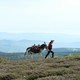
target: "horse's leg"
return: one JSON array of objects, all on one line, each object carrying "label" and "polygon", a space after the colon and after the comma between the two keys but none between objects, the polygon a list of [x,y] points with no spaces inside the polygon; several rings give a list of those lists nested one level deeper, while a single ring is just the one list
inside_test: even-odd
[{"label": "horse's leg", "polygon": [[28,55],[30,59],[33,59],[33,55],[32,57],[33,53],[29,53],[29,55]]},{"label": "horse's leg", "polygon": [[33,59],[33,53],[31,53],[30,56],[31,59]]},{"label": "horse's leg", "polygon": [[27,57],[31,59],[33,58],[32,54],[34,54],[30,51],[29,50]]},{"label": "horse's leg", "polygon": [[42,53],[40,51],[39,55],[40,59],[42,57]]},{"label": "horse's leg", "polygon": [[26,55],[27,53],[26,57],[29,58],[30,54],[30,51],[26,50]]},{"label": "horse's leg", "polygon": [[42,57],[42,51],[41,49],[39,53],[40,57]]},{"label": "horse's leg", "polygon": [[26,57],[28,58],[30,54],[28,53]]},{"label": "horse's leg", "polygon": [[42,53],[40,53],[41,58],[42,57]]}]

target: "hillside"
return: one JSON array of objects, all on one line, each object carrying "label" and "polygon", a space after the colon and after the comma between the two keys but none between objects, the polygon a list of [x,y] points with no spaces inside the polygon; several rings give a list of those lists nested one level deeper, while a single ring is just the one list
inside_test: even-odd
[{"label": "hillside", "polygon": [[57,57],[53,58],[41,59],[31,60],[27,60],[11,61],[6,59],[0,58],[0,80],[80,80],[80,55],[69,55],[71,56]]}]

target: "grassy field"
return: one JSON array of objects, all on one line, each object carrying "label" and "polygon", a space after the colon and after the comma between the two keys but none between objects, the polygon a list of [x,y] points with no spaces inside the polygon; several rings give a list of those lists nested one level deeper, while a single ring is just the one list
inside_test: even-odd
[{"label": "grassy field", "polygon": [[80,56],[79,54],[76,54],[72,55],[66,56],[51,58],[44,59],[28,60],[19,60],[13,61],[7,60],[5,57],[5,59],[1,57],[0,60],[0,80],[80,80]]}]

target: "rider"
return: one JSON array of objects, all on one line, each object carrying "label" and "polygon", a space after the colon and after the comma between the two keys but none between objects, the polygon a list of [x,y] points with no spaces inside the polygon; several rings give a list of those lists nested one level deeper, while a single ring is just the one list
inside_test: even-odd
[{"label": "rider", "polygon": [[48,45],[48,52],[45,57],[46,59],[50,52],[51,54],[52,52],[52,57],[54,57],[54,52],[52,50],[52,44],[54,41],[55,40],[51,40]]}]

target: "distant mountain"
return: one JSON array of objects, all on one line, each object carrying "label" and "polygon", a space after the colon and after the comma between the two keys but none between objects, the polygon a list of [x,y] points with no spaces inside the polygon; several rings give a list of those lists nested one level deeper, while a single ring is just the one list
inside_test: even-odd
[{"label": "distant mountain", "polygon": [[[49,33],[0,33],[0,51],[3,52],[24,52],[25,51],[27,47],[32,46],[34,44],[38,45],[36,44],[42,44],[44,41],[48,44],[51,39],[54,39],[55,41],[53,44],[53,48],[59,48],[63,48],[64,51],[66,51],[66,48],[70,48],[68,49],[72,48],[76,49],[74,48],[80,48],[80,36],[78,35],[71,35],[63,34]],[[58,49],[56,49],[58,50],[60,50]],[[63,49],[60,49],[61,50]]]},{"label": "distant mountain", "polygon": [[[14,40],[0,40],[0,51],[3,52],[25,52],[26,48],[32,46],[34,44],[38,45],[39,44],[43,44],[44,41],[30,40],[16,40],[18,41]],[[55,48],[55,45],[57,45],[59,47],[59,43],[58,45],[56,44],[58,43],[54,44],[53,45],[53,50],[56,52],[68,52],[73,51],[71,52],[76,51],[80,51],[80,48],[59,48]],[[69,45],[73,47],[72,45],[69,44]],[[65,45],[65,44],[64,43],[64,45]],[[74,46],[75,47],[75,44]]]},{"label": "distant mountain", "polygon": [[0,52],[0,54],[4,54],[6,52]]},{"label": "distant mountain", "polygon": [[80,42],[68,42],[70,43],[66,42],[68,43],[64,42],[63,43],[61,42],[55,42],[53,45],[54,48],[80,48]]},{"label": "distant mountain", "polygon": [[61,34],[57,33],[0,33],[0,40],[34,40],[47,41],[49,42],[52,38],[53,39],[56,41],[54,42],[67,43],[80,42],[80,35],[73,35],[65,34],[59,33]]},{"label": "distant mountain", "polygon": [[79,52],[80,54],[80,48],[54,48],[53,51],[56,52]]},{"label": "distant mountain", "polygon": [[13,40],[0,40],[0,51],[3,52],[23,52],[27,49],[25,48],[32,46],[34,44],[38,45],[39,44],[43,44],[43,41],[38,41],[32,40],[34,41],[28,40],[17,40],[19,41]]}]

